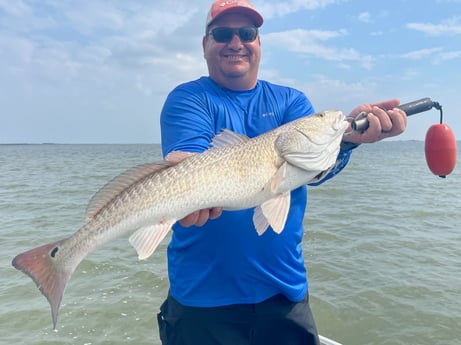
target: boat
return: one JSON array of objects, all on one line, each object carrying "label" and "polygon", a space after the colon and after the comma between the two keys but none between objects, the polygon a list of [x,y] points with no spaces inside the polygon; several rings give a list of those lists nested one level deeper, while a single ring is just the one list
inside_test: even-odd
[{"label": "boat", "polygon": [[328,338],[321,335],[319,335],[320,343],[323,345],[342,345],[342,344],[333,340]]}]

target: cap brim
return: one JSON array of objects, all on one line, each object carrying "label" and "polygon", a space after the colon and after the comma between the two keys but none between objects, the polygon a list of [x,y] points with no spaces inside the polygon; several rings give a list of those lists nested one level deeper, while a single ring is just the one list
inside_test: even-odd
[{"label": "cap brim", "polygon": [[261,27],[264,21],[262,16],[256,11],[250,8],[240,7],[237,8],[233,7],[235,8],[230,8],[224,11],[211,20],[207,23],[207,27],[211,25],[214,22],[221,17],[226,14],[235,13],[244,15],[252,19],[252,20],[257,28]]}]

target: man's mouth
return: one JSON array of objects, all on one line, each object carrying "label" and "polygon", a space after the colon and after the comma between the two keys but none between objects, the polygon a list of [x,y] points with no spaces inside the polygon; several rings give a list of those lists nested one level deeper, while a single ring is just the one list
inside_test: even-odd
[{"label": "man's mouth", "polygon": [[235,61],[244,59],[247,56],[245,55],[233,55],[223,54],[224,58],[231,60],[235,60]]}]

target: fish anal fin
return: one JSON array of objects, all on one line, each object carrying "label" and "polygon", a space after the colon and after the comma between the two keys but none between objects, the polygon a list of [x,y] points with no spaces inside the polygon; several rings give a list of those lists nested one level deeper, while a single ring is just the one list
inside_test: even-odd
[{"label": "fish anal fin", "polygon": [[131,235],[129,239],[130,244],[135,248],[138,254],[139,260],[144,260],[150,257],[155,250],[167,234],[176,220],[169,220],[163,222],[160,224],[153,225],[141,228]]},{"label": "fish anal fin", "polygon": [[91,221],[98,213],[121,193],[137,182],[154,173],[172,166],[174,163],[166,161],[146,164],[134,167],[122,173],[109,182],[96,193],[91,199],[88,205],[86,215],[86,220]]},{"label": "fish anal fin", "polygon": [[39,247],[33,249],[18,255],[13,259],[12,264],[15,268],[27,274],[35,283],[43,295],[46,297],[50,304],[53,324],[53,328],[56,329],[57,319],[65,288],[75,268],[67,265],[60,265],[56,262],[59,251],[59,246],[61,242],[55,242]]},{"label": "fish anal fin", "polygon": [[261,205],[255,208],[255,212],[253,216],[253,222],[255,227],[258,234],[261,235],[266,231],[269,224],[275,232],[279,234],[283,231],[287,218],[290,206],[290,198],[291,200],[290,192],[287,192],[280,195],[265,202]]}]

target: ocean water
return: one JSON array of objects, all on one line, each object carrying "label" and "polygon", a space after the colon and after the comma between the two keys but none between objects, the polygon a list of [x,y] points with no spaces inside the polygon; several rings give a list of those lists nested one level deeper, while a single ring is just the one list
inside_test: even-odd
[{"label": "ocean water", "polygon": [[[321,186],[310,188],[305,220],[306,230],[303,245],[310,283],[311,304],[320,333],[345,345],[425,344],[461,345],[461,175],[459,167],[445,179],[432,175],[426,165],[423,141],[390,141],[359,147],[343,173]],[[139,262],[134,250],[125,239],[119,239],[91,254],[81,263],[66,289],[56,330],[52,329],[49,304],[29,278],[11,266],[11,259],[20,252],[60,239],[71,234],[83,225],[87,202],[97,190],[117,174],[134,165],[160,159],[159,145],[0,145],[0,344],[28,344],[32,345],[75,344],[87,345],[98,344],[160,344],[155,316],[168,290],[168,284],[165,254],[167,239],[148,261]]]}]

